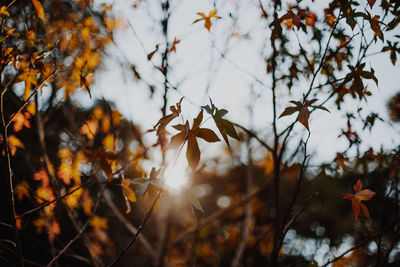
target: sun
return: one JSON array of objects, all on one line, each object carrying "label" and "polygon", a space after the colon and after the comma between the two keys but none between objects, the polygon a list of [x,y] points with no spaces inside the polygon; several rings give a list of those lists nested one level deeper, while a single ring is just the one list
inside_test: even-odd
[{"label": "sun", "polygon": [[188,171],[187,170],[187,166],[184,161],[180,160],[178,160],[175,164],[171,164],[166,170],[165,184],[173,191],[179,191],[184,187],[187,182]]}]

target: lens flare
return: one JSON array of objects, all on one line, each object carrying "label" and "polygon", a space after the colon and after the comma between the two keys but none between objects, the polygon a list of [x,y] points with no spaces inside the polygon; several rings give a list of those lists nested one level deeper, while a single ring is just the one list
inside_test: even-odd
[{"label": "lens flare", "polygon": [[166,177],[165,182],[168,187],[173,191],[178,191],[183,188],[187,181],[187,168],[186,164],[183,163],[178,161],[177,163],[167,168],[166,173]]}]

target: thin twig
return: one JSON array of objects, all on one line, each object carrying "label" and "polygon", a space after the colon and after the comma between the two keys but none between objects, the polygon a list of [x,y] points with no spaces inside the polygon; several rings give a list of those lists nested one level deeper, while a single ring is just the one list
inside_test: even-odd
[{"label": "thin twig", "polygon": [[361,247],[368,242],[378,237],[395,225],[397,223],[400,221],[400,217],[398,217],[394,222],[378,233],[374,235],[370,236],[367,237],[360,241],[354,246],[350,248],[341,254],[335,257],[327,262],[321,266],[319,267],[324,267],[340,259],[350,252]]},{"label": "thin twig", "polygon": [[81,229],[74,238],[70,240],[64,248],[47,264],[47,267],[49,267],[53,265],[66,251],[70,248],[75,241],[79,239],[86,229],[89,224],[89,223],[95,214],[96,211],[100,202],[100,198],[98,198],[94,207],[91,214]]}]

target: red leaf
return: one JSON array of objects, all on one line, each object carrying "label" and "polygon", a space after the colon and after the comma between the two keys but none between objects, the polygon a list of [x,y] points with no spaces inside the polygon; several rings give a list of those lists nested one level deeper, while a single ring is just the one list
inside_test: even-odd
[{"label": "red leaf", "polygon": [[374,5],[376,1],[377,0],[368,0],[368,4],[369,3],[371,10]]}]

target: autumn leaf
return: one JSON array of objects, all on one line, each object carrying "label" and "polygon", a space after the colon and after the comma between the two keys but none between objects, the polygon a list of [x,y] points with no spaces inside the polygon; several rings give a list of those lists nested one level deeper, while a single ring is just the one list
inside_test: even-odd
[{"label": "autumn leaf", "polygon": [[3,6],[1,7],[0,8],[0,15],[10,16],[10,14],[7,10],[7,6]]},{"label": "autumn leaf", "polygon": [[23,143],[22,143],[20,139],[19,139],[14,135],[10,135],[8,138],[10,152],[12,156],[14,156],[16,152],[17,148],[25,148]]},{"label": "autumn leaf", "polygon": [[26,128],[30,128],[31,126],[29,120],[31,117],[30,113],[26,112],[17,112],[19,113],[15,114],[12,120],[14,123],[13,128],[15,132],[17,132],[21,130],[25,126]]},{"label": "autumn leaf", "polygon": [[352,202],[352,208],[355,216],[355,220],[357,220],[361,209],[366,217],[370,219],[370,215],[368,210],[365,204],[361,203],[361,201],[367,201],[371,199],[375,194],[376,193],[368,189],[366,189],[362,190],[362,183],[360,179],[359,179],[355,185],[353,187],[355,194],[347,194],[342,198],[344,199],[351,200]]},{"label": "autumn leaf", "polygon": [[96,231],[104,229],[105,231],[108,227],[107,218],[102,217],[95,215],[94,215],[91,220],[89,224],[93,227]]},{"label": "autumn leaf", "polygon": [[158,138],[157,143],[153,145],[155,146],[160,145],[162,150],[164,151],[168,148],[167,147],[168,142],[166,136],[168,133],[166,129],[165,128],[169,123],[180,115],[181,111],[181,105],[183,98],[183,96],[175,106],[170,106],[170,110],[172,113],[165,116],[161,118],[153,128],[153,129],[146,131],[148,132],[155,131],[156,129],[156,133]]},{"label": "autumn leaf", "polygon": [[371,9],[372,9],[376,1],[377,0],[368,0],[368,3]]},{"label": "autumn leaf", "polygon": [[380,23],[379,20],[380,16],[375,15],[370,21],[371,28],[379,38],[383,41],[384,41],[384,37],[379,24]]},{"label": "autumn leaf", "polygon": [[191,168],[194,170],[197,168],[198,163],[200,159],[200,150],[198,145],[197,138],[201,138],[208,142],[217,142],[221,140],[218,137],[212,130],[205,128],[200,128],[200,125],[203,119],[203,111],[202,109],[196,118],[195,118],[191,129],[189,129],[189,124],[187,120],[185,125],[181,124],[172,126],[181,132],[172,137],[168,149],[174,149],[178,148],[182,145],[187,141],[186,157]]},{"label": "autumn leaf", "polygon": [[134,202],[136,202],[136,197],[134,191],[130,188],[130,184],[128,179],[122,178],[122,182],[121,183],[123,194],[126,204],[127,208],[126,213],[128,214],[131,210],[131,209],[129,201]]},{"label": "autumn leaf", "polygon": [[296,106],[292,106],[286,107],[282,114],[279,117],[279,118],[290,115],[296,112],[299,112],[297,119],[307,130],[309,130],[309,126],[308,122],[309,120],[310,112],[307,108],[311,107],[327,111],[329,112],[329,110],[324,107],[320,105],[317,106],[312,104],[317,101],[317,99],[313,99],[311,100],[305,100],[304,104],[299,101],[290,101],[291,103],[295,105]]},{"label": "autumn leaf", "polygon": [[147,56],[148,61],[152,61],[151,60],[154,55],[158,50],[159,49],[159,45],[156,45],[155,50],[149,53]]},{"label": "autumn leaf", "polygon": [[176,54],[176,45],[180,43],[180,40],[177,40],[176,37],[175,37],[172,45],[170,49],[170,52],[175,52]]},{"label": "autumn leaf", "polygon": [[198,12],[197,15],[198,15],[202,18],[198,19],[196,19],[193,23],[193,24],[198,22],[204,20],[204,26],[209,32],[210,30],[212,25],[211,18],[213,18],[218,19],[222,17],[216,16],[217,10],[215,9],[211,11],[210,11],[208,16],[207,16],[202,12]]},{"label": "autumn leaf", "polygon": [[238,140],[240,140],[240,139],[234,127],[232,122],[223,118],[228,112],[227,110],[223,109],[218,109],[213,103],[211,99],[210,100],[210,105],[202,106],[202,107],[207,113],[211,115],[220,133],[224,139],[229,148],[230,146],[228,136],[229,136]]},{"label": "autumn leaf", "polygon": [[44,12],[42,4],[38,1],[40,0],[31,0],[32,3],[34,7],[35,11],[36,14],[39,19],[44,20]]},{"label": "autumn leaf", "polygon": [[80,133],[86,135],[89,140],[93,139],[97,132],[98,126],[98,125],[97,121],[93,120],[89,120],[84,123],[80,130]]},{"label": "autumn leaf", "polygon": [[79,206],[80,202],[80,199],[83,193],[83,190],[79,187],[81,186],[77,185],[68,190],[71,192],[74,191],[73,193],[65,197],[65,199],[67,206],[71,209],[73,209]]},{"label": "autumn leaf", "polygon": [[29,197],[29,192],[28,187],[29,189],[29,184],[25,181],[20,182],[22,183],[18,183],[14,191],[17,196],[17,198],[20,202],[22,200],[24,196]]},{"label": "autumn leaf", "polygon": [[33,179],[37,181],[41,181],[42,188],[43,187],[48,187],[49,185],[49,178],[45,169],[42,167],[38,172],[34,173],[33,178]]}]

